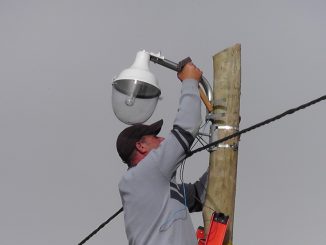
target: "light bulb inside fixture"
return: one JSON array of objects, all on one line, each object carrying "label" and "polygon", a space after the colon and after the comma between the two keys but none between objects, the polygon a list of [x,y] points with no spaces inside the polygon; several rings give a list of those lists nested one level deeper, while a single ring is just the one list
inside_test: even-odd
[{"label": "light bulb inside fixture", "polygon": [[138,83],[137,85],[137,81],[136,79],[133,83],[133,85],[130,91],[131,91],[131,95],[127,98],[125,102],[127,106],[133,106],[135,102],[135,100],[139,92],[141,85],[140,87]]},{"label": "light bulb inside fixture", "polygon": [[133,96],[128,98],[127,98],[125,102],[127,106],[133,106],[135,102],[135,97]]}]

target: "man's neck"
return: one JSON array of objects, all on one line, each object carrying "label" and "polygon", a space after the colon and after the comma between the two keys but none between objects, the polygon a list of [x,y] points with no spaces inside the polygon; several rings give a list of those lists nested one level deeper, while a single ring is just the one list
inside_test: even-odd
[{"label": "man's neck", "polygon": [[147,153],[145,154],[141,154],[137,152],[133,158],[131,162],[132,166],[134,166],[138,165],[138,163],[146,157]]}]

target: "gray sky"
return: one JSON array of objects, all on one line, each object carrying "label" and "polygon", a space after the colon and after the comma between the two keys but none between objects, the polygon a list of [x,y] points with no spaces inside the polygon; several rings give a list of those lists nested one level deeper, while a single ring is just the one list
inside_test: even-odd
[{"label": "gray sky", "polygon": [[[236,43],[242,44],[242,62],[241,129],[257,122],[325,94],[326,20],[324,0],[296,1],[277,0],[271,1],[250,0],[246,1],[142,0],[137,1],[71,0],[42,1],[38,0],[0,0],[0,192],[1,196],[0,215],[0,244],[8,245],[25,244],[76,244],[121,207],[117,184],[125,169],[115,150],[115,138],[125,126],[116,119],[111,108],[111,88],[112,78],[132,63],[137,51],[143,49],[154,52],[161,51],[166,58],[177,61],[189,55],[204,72],[205,77],[212,81],[212,55]],[[326,104],[324,102],[275,123],[242,136],[239,151],[234,244],[280,244],[326,244],[325,226],[326,214],[324,139],[326,118],[325,113]],[[159,80],[163,95],[149,123],[164,117],[163,137],[169,130],[175,115],[180,85],[174,72],[152,64],[151,68]],[[91,245],[114,244],[126,244],[122,214],[87,243]],[[208,154],[201,153],[188,160],[184,179],[192,181],[208,167]],[[201,224],[201,215],[193,215],[195,228]]]}]

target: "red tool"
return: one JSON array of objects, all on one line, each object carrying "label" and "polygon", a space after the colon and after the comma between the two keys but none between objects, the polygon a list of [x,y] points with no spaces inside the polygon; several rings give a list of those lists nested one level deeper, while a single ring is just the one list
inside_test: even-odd
[{"label": "red tool", "polygon": [[206,239],[205,240],[204,228],[202,227],[198,227],[197,231],[197,235],[198,245],[222,245],[226,232],[229,216],[227,216],[222,213],[218,213],[214,212],[212,215],[210,225],[209,232]]}]

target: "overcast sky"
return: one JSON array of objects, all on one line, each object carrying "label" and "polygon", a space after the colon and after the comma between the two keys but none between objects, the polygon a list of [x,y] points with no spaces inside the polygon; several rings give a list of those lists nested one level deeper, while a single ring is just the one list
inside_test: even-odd
[{"label": "overcast sky", "polygon": [[[115,118],[111,104],[111,79],[133,62],[137,51],[144,49],[153,52],[161,51],[166,58],[175,61],[191,56],[195,64],[202,69],[206,78],[213,81],[212,55],[239,42],[242,48],[241,129],[325,94],[326,90],[325,70],[326,44],[326,4],[324,0],[297,1],[228,0],[216,1],[182,0],[177,1],[133,0],[88,0],[0,0],[0,241],[4,245],[30,244],[41,245],[76,244],[121,207],[121,202],[117,185],[126,168],[121,162],[115,148],[117,134],[126,126]],[[322,102],[312,107],[242,136],[239,150],[236,207],[234,233],[234,244],[293,244],[297,245],[326,244],[325,226],[326,214],[325,141],[326,103]],[[180,85],[174,72],[153,64],[151,68],[159,80],[162,91],[162,98],[148,124],[164,117],[165,122],[161,135],[166,135],[171,127],[176,111]],[[127,244],[122,214],[89,241],[88,245]],[[201,153],[188,160],[184,174],[186,181],[194,181],[208,166],[208,153]],[[193,215],[195,227],[202,224],[201,214]]]}]

